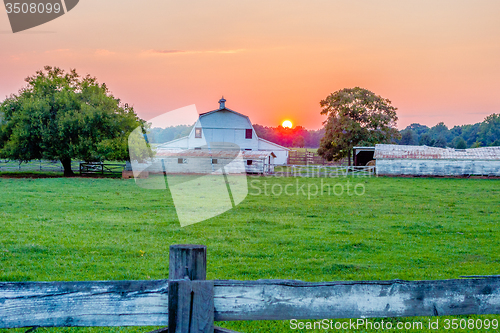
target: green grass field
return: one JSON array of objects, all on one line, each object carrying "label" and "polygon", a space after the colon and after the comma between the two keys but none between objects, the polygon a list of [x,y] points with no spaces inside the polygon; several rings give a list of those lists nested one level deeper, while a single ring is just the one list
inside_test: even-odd
[{"label": "green grass field", "polygon": [[[0,179],[0,281],[49,281],[162,279],[168,278],[168,249],[171,244],[191,243],[208,245],[208,279],[294,279],[308,281],[405,279],[409,280],[458,278],[462,275],[483,275],[500,274],[500,180],[427,178],[294,178],[254,177],[246,199],[234,209],[204,222],[181,228],[168,191],[143,189],[135,185],[134,180],[74,178],[38,179]],[[243,332],[301,332],[289,328],[289,321],[219,323],[220,325]],[[69,328],[39,329],[35,332],[146,332],[154,328]],[[347,182],[364,194],[339,194],[340,185],[347,189]],[[291,195],[274,195],[287,184],[292,184]],[[336,194],[329,193],[325,185],[337,186]],[[427,323],[430,318],[405,318]],[[25,332],[25,329],[0,330],[0,332]],[[322,181],[324,190],[314,194],[315,185],[321,188]],[[470,316],[474,318],[500,318],[500,316]],[[297,184],[307,192],[295,191]],[[308,185],[313,193],[307,194]],[[444,330],[428,332],[449,332]]]}]

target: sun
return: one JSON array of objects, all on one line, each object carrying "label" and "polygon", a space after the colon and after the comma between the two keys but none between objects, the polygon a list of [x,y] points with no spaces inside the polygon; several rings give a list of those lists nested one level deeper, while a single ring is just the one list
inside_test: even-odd
[{"label": "sun", "polygon": [[282,127],[287,128],[292,128],[293,125],[291,121],[289,120],[285,120],[284,122],[283,120]]}]

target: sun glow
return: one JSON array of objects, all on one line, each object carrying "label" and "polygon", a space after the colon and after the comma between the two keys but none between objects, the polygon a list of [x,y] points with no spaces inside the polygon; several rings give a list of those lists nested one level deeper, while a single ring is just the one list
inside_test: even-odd
[{"label": "sun glow", "polygon": [[285,120],[284,122],[283,120],[282,127],[287,128],[292,128],[293,125],[291,121],[289,120]]}]

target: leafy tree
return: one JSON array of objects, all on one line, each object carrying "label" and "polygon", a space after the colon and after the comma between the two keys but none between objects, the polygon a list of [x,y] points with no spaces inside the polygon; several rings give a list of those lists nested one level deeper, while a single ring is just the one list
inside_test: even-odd
[{"label": "leafy tree", "polygon": [[401,130],[402,137],[399,143],[399,144],[404,145],[416,145],[417,143],[417,138],[416,140],[417,135],[411,130],[410,129],[406,129],[402,131]]},{"label": "leafy tree", "polygon": [[417,123],[412,123],[411,125],[407,126],[405,130],[411,130],[418,136],[420,136],[428,132],[430,129],[428,126],[419,124]]},{"label": "leafy tree", "polygon": [[127,137],[135,128],[140,127],[145,131],[146,123],[135,114],[133,108],[122,104],[119,99],[112,96],[105,84],[99,84],[95,78],[90,76],[81,77],[74,69],[67,73],[60,68],[47,66],[34,75],[26,78],[27,85],[19,91],[19,95],[12,95],[0,104],[0,113],[3,119],[0,125],[0,157],[25,161],[40,159],[60,160],[64,168],[64,176],[72,176],[71,159],[80,159],[85,161],[128,160]]},{"label": "leafy tree", "polygon": [[322,128],[318,130],[308,130],[308,134],[305,138],[306,141],[305,146],[309,148],[318,148],[320,143],[321,138],[324,136],[324,128]]},{"label": "leafy tree", "polygon": [[477,134],[479,130],[480,126],[480,122],[475,124],[470,124],[461,126],[462,128],[462,133],[461,135],[464,139],[469,147],[473,145],[477,140],[478,139]]},{"label": "leafy tree", "polygon": [[303,148],[305,145],[305,140],[303,136],[299,135],[300,136],[297,136],[293,139],[292,146],[295,147]]},{"label": "leafy tree", "polygon": [[458,137],[462,136],[463,139],[463,130],[462,126],[455,126],[449,130],[450,134],[451,137],[453,138],[452,141],[456,139]]},{"label": "leafy tree", "polygon": [[445,148],[447,146],[447,142],[445,137],[442,135],[438,137],[438,138],[435,142],[434,146],[436,147]]},{"label": "leafy tree", "polygon": [[366,89],[357,87],[353,88],[348,88],[337,91],[331,94],[325,99],[320,102],[322,109],[321,114],[329,116],[325,122],[325,134],[320,143],[319,154],[329,161],[333,160],[339,160],[347,156],[350,166],[353,147],[360,144],[373,145],[379,143],[387,143],[399,138],[400,134],[395,127],[397,119],[396,108],[391,105],[391,101],[383,98]]},{"label": "leafy tree", "polygon": [[430,129],[428,126],[423,125],[416,123],[412,123],[412,124],[407,126],[405,129],[400,132],[402,136],[406,136],[400,140],[398,144],[413,145],[418,145],[420,141],[421,136],[428,133]]},{"label": "leafy tree", "polygon": [[466,149],[467,147],[466,141],[461,137],[458,137],[454,139],[454,147],[457,149]]},{"label": "leafy tree", "polygon": [[437,136],[441,136],[441,135],[445,136],[448,132],[449,131],[447,126],[443,123],[445,122],[441,122],[430,128],[429,133],[432,135]]},{"label": "leafy tree", "polygon": [[478,136],[478,141],[487,146],[493,146],[496,141],[500,140],[500,114],[491,114],[485,118],[485,119],[481,124],[477,134]]},{"label": "leafy tree", "polygon": [[419,140],[419,145],[434,146],[435,142],[435,140],[431,138],[431,136],[427,133],[426,133],[422,135]]}]

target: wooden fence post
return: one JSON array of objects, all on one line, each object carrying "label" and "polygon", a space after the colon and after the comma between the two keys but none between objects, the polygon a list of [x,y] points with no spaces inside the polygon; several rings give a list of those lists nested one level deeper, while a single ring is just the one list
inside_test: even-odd
[{"label": "wooden fence post", "polygon": [[207,248],[203,245],[193,245],[190,244],[186,245],[170,245],[169,280],[177,280],[187,278],[192,281],[195,280],[206,280],[206,264],[207,260],[206,258]]},{"label": "wooden fence post", "polygon": [[213,281],[206,281],[206,246],[200,245],[171,245],[170,250],[169,275],[169,290],[168,294],[169,300],[168,309],[169,317],[168,333],[214,333],[214,286]]}]

